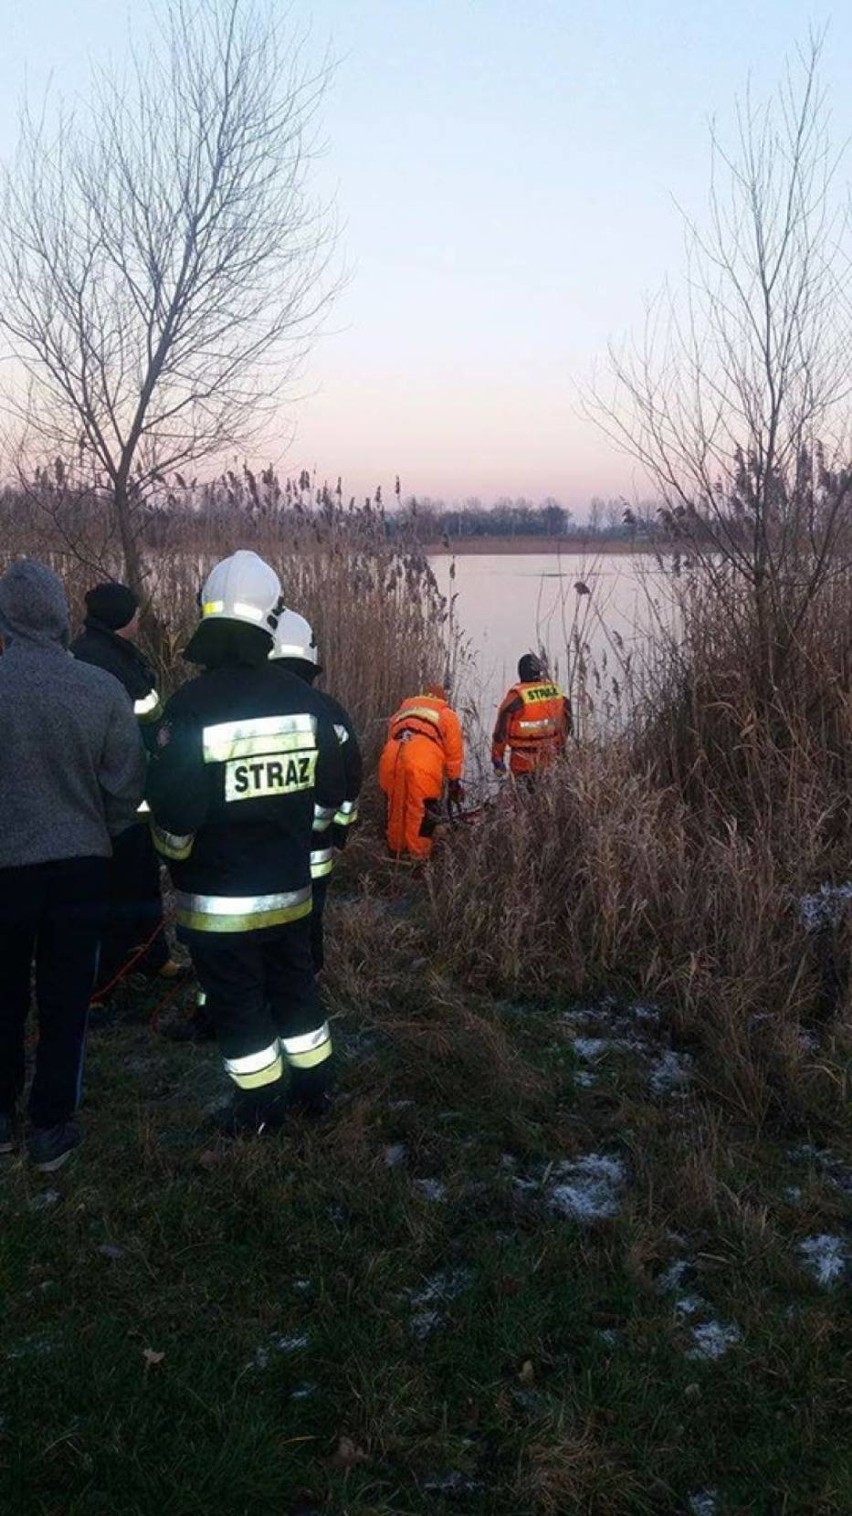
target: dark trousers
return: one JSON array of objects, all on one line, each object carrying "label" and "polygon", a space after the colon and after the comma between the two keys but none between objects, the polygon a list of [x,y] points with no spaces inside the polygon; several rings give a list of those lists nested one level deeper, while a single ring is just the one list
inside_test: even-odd
[{"label": "dark trousers", "polygon": [[[286,925],[242,934],[185,933],[196,975],[206,997],[206,1008],[215,1027],[221,1053],[225,1059],[239,1059],[269,1046],[279,1037],[296,1037],[316,1030],[324,1021],[316,990],[311,940],[310,916]],[[309,1071],[292,1070],[293,1084],[314,1086],[329,1079],[328,1061]]]},{"label": "dark trousers", "polygon": [[329,881],[327,876],[313,881],[312,886],[312,910],[310,918],[310,938],[312,959],[315,972],[319,973],[324,967],[324,912]]},{"label": "dark trousers", "polygon": [[160,885],[160,867],[148,824],[144,822],[133,825],[114,839],[112,859],[110,863],[107,914],[102,941],[98,985],[105,988],[138,948],[156,933],[146,953],[134,965],[134,971],[155,973],[168,960],[169,950],[164,929]]},{"label": "dark trousers", "polygon": [[66,1121],[79,1106],[88,1005],[97,972],[99,940],[107,885],[108,859],[92,857],[54,861],[0,871],[0,1113],[9,1114],[23,1090],[25,1074],[25,1027],[30,1006],[31,971],[34,959],[38,1028],[35,1069],[27,1110],[34,1127],[51,1127]]}]

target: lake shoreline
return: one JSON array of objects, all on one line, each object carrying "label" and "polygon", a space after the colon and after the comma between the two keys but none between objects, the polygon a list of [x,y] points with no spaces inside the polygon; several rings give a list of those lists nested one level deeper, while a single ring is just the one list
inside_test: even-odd
[{"label": "lake shoreline", "polygon": [[491,556],[514,555],[519,556],[542,555],[565,556],[638,555],[646,556],[654,551],[650,544],[642,540],[614,539],[599,540],[593,537],[569,537],[549,538],[533,536],[491,536],[487,537],[452,538],[422,544],[423,551],[430,557],[447,556]]}]

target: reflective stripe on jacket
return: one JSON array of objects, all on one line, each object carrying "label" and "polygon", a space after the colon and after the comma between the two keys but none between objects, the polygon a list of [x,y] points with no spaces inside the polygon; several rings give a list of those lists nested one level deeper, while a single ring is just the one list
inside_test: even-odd
[{"label": "reflective stripe on jacket", "polygon": [[389,722],[388,741],[399,741],[406,733],[427,737],[440,746],[443,753],[445,776],[448,780],[460,780],[463,764],[463,740],[459,718],[446,701],[430,695],[418,695],[404,700]]},{"label": "reflective stripe on jacket", "polygon": [[514,685],[506,694],[499,710],[492,741],[492,762],[502,762],[507,744],[511,749],[511,765],[514,772],[528,772],[562,752],[570,726],[570,711],[567,699],[559,688],[549,680]]},{"label": "reflective stripe on jacket", "polygon": [[310,914],[313,895],[309,886],[304,889],[273,894],[238,897],[196,894],[178,891],[176,895],[176,922],[189,930],[222,933],[247,932],[296,920]]}]

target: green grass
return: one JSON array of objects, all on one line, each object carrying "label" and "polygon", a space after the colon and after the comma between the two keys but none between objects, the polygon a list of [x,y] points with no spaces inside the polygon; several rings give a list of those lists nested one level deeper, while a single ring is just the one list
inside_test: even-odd
[{"label": "green grass", "polygon": [[[852,1509],[849,1404],[842,1288],[822,1289],[803,1270],[796,1248],[802,1237],[842,1229],[844,1196],[820,1163],[789,1157],[786,1133],[739,1134],[703,1096],[700,1062],[685,1095],[650,1095],[647,1055],[616,1047],[591,1064],[577,1058],[563,1006],[473,1000],[444,980],[439,965],[411,971],[417,924],[392,894],[331,908],[342,946],[327,989],[340,1051],[338,1109],[319,1131],[299,1121],[278,1138],[223,1146],[211,1135],[211,1107],[228,1092],[213,1049],[175,1046],[149,1031],[144,997],[125,997],[114,1024],[91,1035],[85,1111],[87,1143],[63,1171],[41,1178],[14,1157],[0,1178],[3,1322],[0,1364],[0,1510],[22,1516],[253,1516],[532,1513],[687,1513],[691,1496],[715,1490],[717,1514],[847,1516]],[[546,1199],[560,1163],[591,1153],[615,1156],[625,1168],[618,1215],[584,1225],[557,1214]],[[693,1323],[659,1279],[677,1258],[690,1266],[679,1293],[703,1298],[703,1315],[738,1327],[740,1340],[715,1362],[690,1359]],[[644,1032],[648,1051],[669,1044],[666,1017]],[[836,1133],[812,1132],[811,1141],[836,1146]],[[578,1088],[576,1071],[592,1071],[596,1083]],[[441,1278],[450,1298],[434,1298]]]}]

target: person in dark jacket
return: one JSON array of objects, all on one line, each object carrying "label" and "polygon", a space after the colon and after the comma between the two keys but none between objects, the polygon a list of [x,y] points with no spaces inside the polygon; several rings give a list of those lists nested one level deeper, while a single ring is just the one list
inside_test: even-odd
[{"label": "person in dark jacket", "polygon": [[25,1082],[25,1034],[33,959],[39,1028],[34,1075],[28,1099],[30,1159],[46,1172],[61,1165],[83,1137],[74,1115],[79,1104],[88,1005],[96,975],[99,937],[112,843],[132,823],[144,789],[145,761],[137,725],[123,689],[110,674],[74,661],[68,654],[68,608],[64,589],[53,572],[32,559],[15,562],[0,579],[0,943],[0,1152],[10,1152],[15,1142],[16,1110]]},{"label": "person in dark jacket", "polygon": [[183,656],[205,670],[169,699],[149,771],[147,795],[153,815],[155,843],[168,861],[175,888],[178,938],[187,944],[216,1029],[227,1072],[237,1087],[226,1129],[258,1133],[281,1124],[288,1100],[317,1113],[326,1107],[330,1083],[331,1036],[318,1005],[310,941],[312,839],[315,827],[328,830],[345,796],[339,743],[323,700],[301,681],[270,666],[272,634],[282,607],[278,575],[252,552],[239,552],[215,567],[202,590],[202,620]]},{"label": "person in dark jacket", "polygon": [[[110,870],[109,909],[102,944],[96,999],[132,959],[134,971],[171,980],[182,971],[171,958],[164,924],[160,885],[160,867],[150,834],[147,807],[143,804],[135,824],[116,839]],[[108,582],[96,585],[85,594],[87,612],[82,633],[71,643],[71,651],[78,660],[103,669],[119,680],[131,701],[147,751],[151,751],[163,709],[152,669],[133,640],[139,628],[139,603],[134,593],[124,584]]]},{"label": "person in dark jacket", "polygon": [[[350,829],[358,820],[358,802],[363,776],[363,762],[354,726],[346,709],[326,691],[316,691],[327,709],[340,745],[344,783],[344,797],[329,829],[315,834],[311,856],[311,870],[313,890],[313,906],[311,918],[311,940],[314,965],[318,973],[324,968],[324,910],[327,891],[337,852],[345,847]],[[322,672],[317,645],[309,622],[296,612],[285,608],[280,617],[273,638],[273,648],[269,658],[274,667],[299,678],[311,685]]]}]

